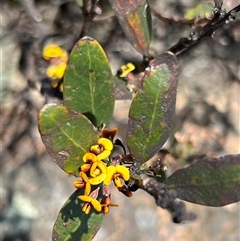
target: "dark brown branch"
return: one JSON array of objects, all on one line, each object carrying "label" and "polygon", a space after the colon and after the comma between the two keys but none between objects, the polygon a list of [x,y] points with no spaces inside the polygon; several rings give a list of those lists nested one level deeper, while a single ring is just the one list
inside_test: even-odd
[{"label": "dark brown branch", "polygon": [[196,218],[196,214],[189,212],[187,212],[185,204],[183,202],[176,199],[176,193],[173,191],[168,191],[163,183],[159,183],[153,178],[146,176],[145,176],[142,181],[142,185],[140,186],[139,187],[154,197],[155,200],[157,205],[164,209],[167,209],[172,216],[172,219],[174,223],[180,223],[180,222],[188,220],[188,221],[193,220]]},{"label": "dark brown branch", "polygon": [[172,53],[177,54],[177,55],[195,45],[205,38],[209,37],[213,37],[212,36],[216,30],[217,29],[223,25],[228,23],[231,21],[235,20],[235,19],[237,15],[240,10],[240,5],[237,6],[226,14],[224,10],[222,10],[222,1],[219,1],[215,0],[215,6],[213,10],[213,16],[211,20],[204,26],[202,27],[197,27],[193,32],[192,31],[188,37],[184,37],[179,40],[176,44],[169,49]]},{"label": "dark brown branch", "polygon": [[89,30],[90,27],[93,20],[96,15],[101,14],[101,10],[99,6],[98,5],[99,0],[88,0],[84,1],[84,5],[85,4],[83,9],[84,13],[84,22],[82,31],[80,35],[80,38],[84,37]]}]

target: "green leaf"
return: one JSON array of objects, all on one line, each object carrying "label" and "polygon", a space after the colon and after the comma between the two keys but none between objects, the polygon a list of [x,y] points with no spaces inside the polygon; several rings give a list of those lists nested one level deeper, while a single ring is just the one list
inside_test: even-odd
[{"label": "green leaf", "polygon": [[151,24],[151,15],[149,6],[146,0],[110,0],[110,2],[114,11],[125,34],[129,41],[135,49],[143,55],[148,56],[148,50],[151,40],[151,32],[152,28]]},{"label": "green leaf", "polygon": [[175,172],[165,181],[166,187],[168,190],[173,189],[177,194],[177,198],[194,203],[209,206],[214,206],[218,207],[240,201],[240,154],[236,155],[229,155],[223,156],[216,158],[205,158],[200,160],[186,168],[180,169]]},{"label": "green leaf", "polygon": [[87,215],[81,210],[81,206],[83,203],[76,197],[82,194],[77,191],[73,193],[61,209],[56,221],[54,225],[52,239],[54,241],[88,241],[92,240],[100,228],[102,224],[103,218],[103,213],[97,213],[92,207],[89,214]]},{"label": "green leaf", "polygon": [[39,114],[39,128],[43,142],[45,145],[50,155],[54,160],[62,169],[68,173],[78,176],[79,171],[78,169],[83,163],[82,159],[84,154],[89,151],[90,146],[97,143],[99,137],[99,133],[95,130],[92,124],[85,116],[81,114],[68,109],[64,105],[49,104],[44,106],[41,110]]},{"label": "green leaf", "polygon": [[78,112],[80,112],[87,116],[97,128],[104,123],[109,126],[113,114],[114,102],[114,86],[112,73],[106,56],[102,48],[97,41],[89,37],[84,37],[75,45],[70,55],[70,59],[65,73],[63,85],[63,92],[64,104],[69,108]]},{"label": "green leaf", "polygon": [[129,113],[129,118],[127,134],[127,144],[130,152],[135,158],[137,162],[141,164],[145,162],[158,152],[169,136],[174,123],[175,115],[175,111],[176,93],[178,81],[177,82],[178,68],[177,58],[169,51],[158,56],[150,62],[149,66],[145,71],[141,90],[137,93],[132,102]]},{"label": "green leaf", "polygon": [[212,6],[205,4],[199,4],[193,8],[189,9],[186,13],[184,17],[189,20],[194,19],[197,17],[205,18],[207,14],[207,13],[211,13],[212,11]]}]

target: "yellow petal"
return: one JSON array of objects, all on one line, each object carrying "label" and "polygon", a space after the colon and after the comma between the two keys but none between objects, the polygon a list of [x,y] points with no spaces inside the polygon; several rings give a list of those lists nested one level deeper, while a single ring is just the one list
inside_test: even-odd
[{"label": "yellow petal", "polygon": [[81,167],[81,171],[85,173],[89,171],[91,167],[91,164],[87,163],[88,164],[83,164]]},{"label": "yellow petal", "polygon": [[85,183],[89,182],[88,181],[88,178],[86,174],[84,172],[80,172],[80,174],[79,174],[81,178],[82,178]]},{"label": "yellow petal", "polygon": [[67,66],[66,63],[63,62],[61,63],[60,64],[56,66],[55,75],[57,79],[61,79],[63,77]]},{"label": "yellow petal", "polygon": [[68,59],[68,54],[66,50],[64,49],[62,49],[62,52],[60,58],[63,62],[67,63]]},{"label": "yellow petal", "polygon": [[82,205],[82,210],[85,214],[89,214],[89,213],[91,209],[91,207],[90,203],[84,203],[83,207]]},{"label": "yellow petal", "polygon": [[65,72],[66,66],[66,64],[65,63],[61,63],[58,65],[51,65],[47,68],[46,73],[47,76],[52,79],[61,79],[63,76]]},{"label": "yellow petal", "polygon": [[127,63],[127,65],[123,65],[121,66],[122,74],[121,73],[120,77],[125,77],[136,68],[135,67],[132,63]]},{"label": "yellow petal", "polygon": [[111,151],[107,150],[102,151],[99,155],[98,153],[97,157],[98,161],[100,161],[104,159],[108,158],[111,153]]},{"label": "yellow petal", "polygon": [[91,177],[95,178],[101,175],[102,174],[107,174],[107,170],[106,166],[103,162],[99,161],[95,162],[94,162],[91,167],[90,172]]},{"label": "yellow petal", "polygon": [[79,195],[78,198],[79,199],[84,202],[89,202],[90,203],[91,202],[93,198],[89,196],[83,195]]},{"label": "yellow petal", "polygon": [[98,146],[99,145],[105,149],[103,150],[107,150],[111,151],[113,149],[113,145],[112,141],[106,138],[99,138],[98,142]]},{"label": "yellow petal", "polygon": [[61,52],[61,48],[59,46],[55,45],[48,45],[44,47],[42,54],[43,58],[47,59],[47,60],[53,57],[59,57],[59,56]]},{"label": "yellow petal", "polygon": [[87,196],[89,196],[91,192],[91,185],[88,181],[85,185],[84,195]]},{"label": "yellow petal", "polygon": [[[95,177],[98,175],[95,175],[95,171],[98,165],[98,161],[95,162],[91,165],[90,172],[91,177]],[[100,175],[100,172],[99,173]]]},{"label": "yellow petal", "polygon": [[79,189],[84,187],[85,185],[85,183],[81,180],[77,180],[73,182],[73,185],[76,186],[74,187]]},{"label": "yellow petal", "polygon": [[105,164],[106,163],[101,162],[103,161],[98,161],[97,163],[98,165],[99,170],[100,168],[101,173],[107,174],[107,168]]},{"label": "yellow petal", "polygon": [[99,212],[102,210],[102,207],[99,201],[95,199],[92,199],[91,203],[95,210]]},{"label": "yellow petal", "polygon": [[86,153],[83,157],[83,161],[85,162],[89,162],[93,163],[93,162],[97,161],[97,158],[95,154],[91,153]]},{"label": "yellow petal", "polygon": [[51,82],[51,86],[54,88],[57,88],[58,86],[59,80],[54,80]]},{"label": "yellow petal", "polygon": [[107,176],[107,174],[103,173],[102,172],[99,176],[95,177],[89,179],[89,183],[92,185],[97,185],[103,182],[104,180]]},{"label": "yellow petal", "polygon": [[128,181],[130,178],[130,172],[128,168],[124,166],[120,165],[116,165],[116,171],[119,175],[120,173],[121,178],[122,178],[126,181]]},{"label": "yellow petal", "polygon": [[51,65],[47,68],[46,73],[46,74],[49,78],[53,79],[56,79],[56,66],[52,65]]},{"label": "yellow petal", "polygon": [[91,176],[94,177],[95,177],[101,174],[101,170],[98,168],[97,168],[92,172]]},{"label": "yellow petal", "polygon": [[42,55],[44,59],[49,60],[51,58],[61,57],[64,53],[63,53],[64,51],[67,52],[60,47],[60,46],[52,44],[48,44],[50,45],[45,46],[43,50]]},{"label": "yellow petal", "polygon": [[119,177],[115,177],[113,180],[115,185],[117,188],[121,188],[123,185],[121,179]]},{"label": "yellow petal", "polygon": [[122,71],[123,72],[127,70],[127,66],[125,65],[123,65],[120,67]]},{"label": "yellow petal", "polygon": [[107,176],[104,181],[105,186],[106,185],[109,185],[113,179],[115,174],[116,174],[116,167],[114,166],[108,166],[107,169]]},{"label": "yellow petal", "polygon": [[134,70],[135,68],[134,64],[130,63],[127,63],[127,67],[130,72]]},{"label": "yellow petal", "polygon": [[90,147],[90,151],[96,155],[98,155],[101,151],[99,145],[94,145]]}]

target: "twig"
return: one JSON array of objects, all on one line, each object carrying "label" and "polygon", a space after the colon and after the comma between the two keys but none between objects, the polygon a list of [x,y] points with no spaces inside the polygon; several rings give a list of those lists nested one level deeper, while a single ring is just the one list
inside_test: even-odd
[{"label": "twig", "polygon": [[212,37],[216,29],[223,25],[228,23],[231,21],[235,20],[235,19],[237,15],[240,10],[240,5],[237,6],[233,9],[226,13],[222,9],[222,1],[219,1],[215,0],[215,6],[213,10],[213,17],[206,25],[202,27],[197,27],[193,32],[192,31],[188,37],[184,37],[179,40],[177,44],[176,44],[170,48],[168,50],[177,55],[193,46],[194,45],[198,44],[201,40],[208,37]]},{"label": "twig", "polygon": [[81,38],[86,35],[90,27],[94,17],[99,14],[101,14],[101,10],[98,6],[98,4],[99,0],[88,0],[84,1],[85,4],[83,10],[84,8],[84,20],[82,32],[81,31],[80,38]]},{"label": "twig", "polygon": [[195,213],[187,212],[185,204],[181,201],[176,200],[176,193],[172,191],[170,192],[168,191],[163,183],[159,183],[154,179],[150,177],[147,176],[143,178],[141,188],[152,196],[153,196],[155,200],[157,205],[164,209],[167,209],[172,216],[172,221],[175,223],[179,223],[186,220],[191,221],[189,220],[194,220],[196,217]]}]

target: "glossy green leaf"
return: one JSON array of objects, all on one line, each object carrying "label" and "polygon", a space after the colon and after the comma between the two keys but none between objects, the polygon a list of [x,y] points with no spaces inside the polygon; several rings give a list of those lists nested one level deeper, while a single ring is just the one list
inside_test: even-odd
[{"label": "glossy green leaf", "polygon": [[91,145],[96,144],[99,137],[99,133],[95,130],[92,124],[85,116],[81,114],[68,109],[64,105],[49,104],[44,106],[41,110],[39,114],[39,128],[43,142],[45,145],[50,155],[59,166],[66,172],[77,176],[79,172],[78,168],[83,164],[82,156],[87,152],[88,152]]},{"label": "glossy green leaf", "polygon": [[129,113],[129,120],[127,134],[127,144],[130,152],[135,158],[138,163],[143,163],[145,162],[158,152],[169,136],[174,123],[175,115],[175,111],[176,93],[178,81],[177,82],[178,68],[177,58],[169,51],[158,56],[150,62],[149,66],[145,71],[141,90],[137,93],[132,102]]},{"label": "glossy green leaf", "polygon": [[148,50],[151,40],[151,32],[152,28],[151,24],[151,15],[149,6],[146,0],[110,0],[113,9],[125,34],[129,41],[135,49],[143,55],[148,56]]},{"label": "glossy green leaf", "polygon": [[75,45],[70,55],[69,63],[65,73],[63,87],[64,104],[69,108],[78,112],[80,112],[87,116],[92,122],[97,127],[104,123],[109,126],[113,114],[114,102],[114,89],[113,78],[107,58],[102,48],[97,41],[89,37],[84,37]]},{"label": "glossy green leaf", "polygon": [[88,241],[92,240],[100,228],[102,224],[103,218],[103,214],[96,212],[92,207],[89,214],[87,216],[83,211],[82,213],[81,207],[83,203],[76,197],[82,194],[77,191],[73,193],[61,209],[56,221],[54,225],[52,239],[54,241]]},{"label": "glossy green leaf", "polygon": [[237,155],[228,155],[216,158],[205,158],[200,160],[186,168],[180,169],[175,172],[165,181],[166,187],[168,190],[173,189],[177,194],[177,198],[194,203],[209,206],[214,206],[218,207],[240,201],[240,154]]}]

